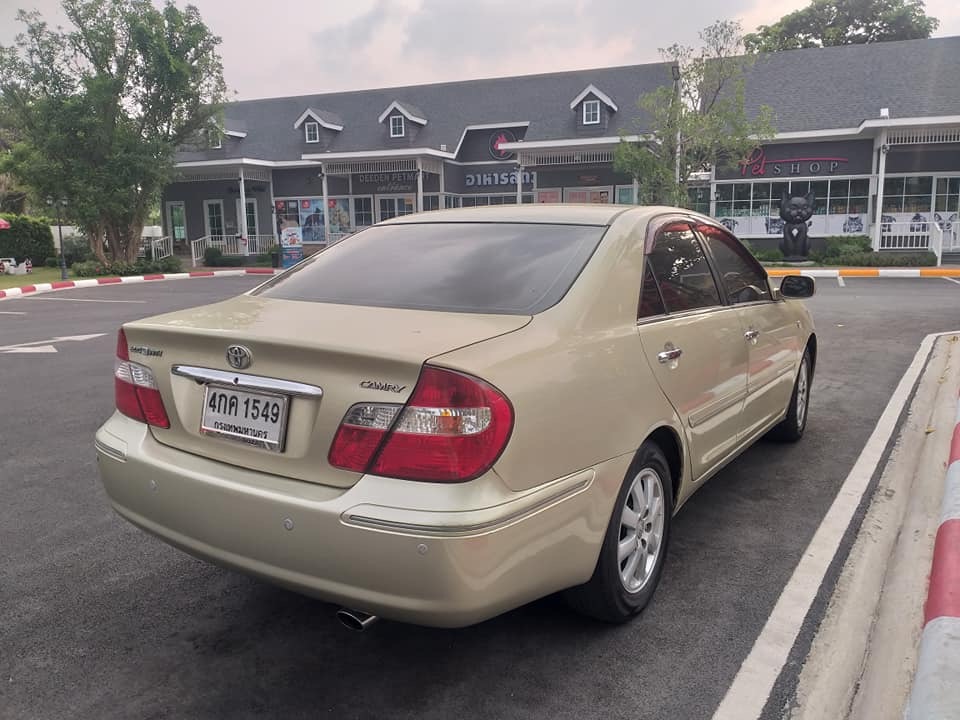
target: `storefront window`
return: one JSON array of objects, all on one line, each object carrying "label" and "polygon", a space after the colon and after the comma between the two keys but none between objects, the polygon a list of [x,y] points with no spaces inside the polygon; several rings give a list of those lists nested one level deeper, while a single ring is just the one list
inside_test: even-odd
[{"label": "storefront window", "polygon": [[869,187],[869,179],[857,179],[850,181],[848,208],[847,212],[852,215],[855,214],[866,214],[868,209]]},{"label": "storefront window", "polygon": [[751,215],[765,217],[770,216],[771,208],[771,184],[767,182],[759,182],[754,184],[753,189],[753,199],[751,208]]},{"label": "storefront window", "polygon": [[459,196],[451,195],[445,195],[444,198],[445,208],[449,209],[461,207],[461,199]]},{"label": "storefront window", "polygon": [[884,184],[883,213],[922,213],[931,211],[931,196],[933,189],[933,178],[929,176],[913,176],[902,178],[886,178]]},{"label": "storefront window", "polygon": [[938,178],[935,205],[936,212],[954,212],[958,211],[960,203],[960,177],[953,178]]},{"label": "storefront window", "polygon": [[[496,205],[516,205],[516,195],[515,194],[485,195],[466,195],[458,198],[463,207],[474,207]],[[530,204],[534,202],[534,198],[532,193],[524,193],[521,201],[525,204]]]},{"label": "storefront window", "polygon": [[439,195],[425,195],[423,198],[423,211],[433,211],[439,209]]},{"label": "storefront window", "polygon": [[716,186],[716,217],[727,217],[732,216],[733,184],[721,184]]},{"label": "storefront window", "polygon": [[752,183],[735,183],[733,195],[733,216],[746,216],[751,214],[751,189]]},{"label": "storefront window", "polygon": [[354,205],[354,224],[356,228],[367,227],[374,224],[373,215],[373,202],[371,197],[358,197],[353,199]]}]

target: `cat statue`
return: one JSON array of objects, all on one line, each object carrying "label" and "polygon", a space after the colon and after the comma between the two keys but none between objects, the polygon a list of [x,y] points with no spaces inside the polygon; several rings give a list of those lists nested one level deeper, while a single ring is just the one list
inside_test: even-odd
[{"label": "cat statue", "polygon": [[781,197],[780,216],[784,221],[783,232],[783,238],[780,244],[780,249],[787,260],[805,259],[809,251],[809,247],[807,231],[808,225],[813,213],[815,196],[812,191],[803,196],[791,195],[788,191],[784,190]]}]

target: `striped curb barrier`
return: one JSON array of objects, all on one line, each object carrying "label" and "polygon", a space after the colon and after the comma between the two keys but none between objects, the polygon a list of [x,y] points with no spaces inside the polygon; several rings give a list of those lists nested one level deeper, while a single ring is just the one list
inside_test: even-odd
[{"label": "striped curb barrier", "polygon": [[153,274],[134,276],[92,278],[73,281],[58,281],[50,283],[39,283],[16,288],[0,289],[0,301],[20,296],[45,293],[69,289],[93,287],[105,285],[124,284],[130,284],[168,280],[213,277],[237,277],[247,275],[272,275],[282,271],[278,269],[268,268],[246,268],[238,270],[210,271],[197,271],[162,274]]},{"label": "striped curb barrier", "polygon": [[820,268],[767,268],[767,274],[771,277],[781,277],[793,275],[802,275],[817,278],[857,277],[864,278],[874,277],[889,278],[960,278],[960,268],[838,268],[834,269]]},{"label": "striped curb barrier", "polygon": [[953,431],[940,522],[935,541],[916,672],[905,716],[906,720],[946,720],[950,718],[960,718],[960,402],[958,402],[956,421]]}]

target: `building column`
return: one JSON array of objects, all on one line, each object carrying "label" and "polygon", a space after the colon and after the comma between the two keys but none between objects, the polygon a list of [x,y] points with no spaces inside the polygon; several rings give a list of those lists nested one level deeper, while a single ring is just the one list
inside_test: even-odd
[{"label": "building column", "polygon": [[439,194],[438,209],[441,210],[446,209],[445,192],[445,161],[441,160],[440,163],[439,186]]},{"label": "building column", "polygon": [[417,201],[416,212],[423,212],[423,171],[421,158],[417,158],[416,164],[417,180]]},{"label": "building column", "polygon": [[328,191],[328,179],[323,164],[321,164],[322,192],[323,215],[324,221],[324,242],[328,245],[330,242],[330,227],[329,214]]},{"label": "building column", "polygon": [[880,245],[882,221],[882,211],[884,195],[884,188],[886,157],[888,149],[887,140],[887,131],[885,127],[881,131],[879,143],[880,147],[879,167],[877,175],[877,185],[875,214],[875,218],[872,241],[872,247],[874,251],[879,251]]},{"label": "building column", "polygon": [[637,177],[633,177],[632,183],[633,201],[634,206],[639,204],[639,182]]},{"label": "building column", "polygon": [[249,245],[247,221],[246,210],[246,204],[245,181],[242,165],[239,170],[240,214],[238,226],[239,225],[242,247],[242,251],[245,256],[249,254]]},{"label": "building column", "polygon": [[270,173],[269,187],[270,199],[270,213],[269,213],[271,224],[271,230],[270,234],[274,237],[274,242],[279,242],[277,227],[276,206],[275,201],[273,181],[272,176],[273,171],[271,168]]},{"label": "building column", "polygon": [[522,204],[522,184],[523,166],[519,160],[519,156],[518,155],[517,170],[516,201],[516,203],[518,206]]}]

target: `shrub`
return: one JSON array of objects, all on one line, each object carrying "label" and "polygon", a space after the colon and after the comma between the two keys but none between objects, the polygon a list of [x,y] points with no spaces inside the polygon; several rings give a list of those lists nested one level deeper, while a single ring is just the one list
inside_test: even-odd
[{"label": "shrub", "polygon": [[810,259],[820,263],[831,264],[837,264],[828,260],[847,255],[852,255],[872,252],[872,245],[870,237],[865,235],[857,235],[855,236],[829,236],[825,238],[823,248],[810,253]]},{"label": "shrub", "polygon": [[159,261],[160,272],[165,273],[178,273],[183,271],[181,259],[175,256],[169,256]]},{"label": "shrub", "polygon": [[104,265],[95,260],[81,262],[75,263],[71,268],[72,273],[76,276],[81,278],[107,274],[104,270]]},{"label": "shrub", "polygon": [[909,253],[865,252],[855,252],[823,259],[824,264],[838,266],[894,267],[911,267],[932,266],[936,265],[936,254],[928,252]]},{"label": "shrub", "polygon": [[0,232],[0,257],[14,257],[18,263],[28,258],[37,263],[56,255],[54,247],[53,238],[48,222],[45,218],[39,218],[22,215],[5,214],[0,215],[10,223],[10,228]]},{"label": "shrub", "polygon": [[66,265],[71,266],[76,262],[83,262],[95,259],[94,253],[90,248],[86,240],[64,240],[64,254]]},{"label": "shrub", "polygon": [[55,257],[47,257],[45,261],[45,266],[51,268],[55,268],[59,267],[59,257],[53,256]]},{"label": "shrub", "polygon": [[222,252],[219,248],[209,247],[204,251],[204,265],[211,267],[215,267],[219,265],[222,258],[224,257]]},{"label": "shrub", "polygon": [[221,256],[216,266],[227,267],[239,267],[245,265],[245,258],[242,256]]},{"label": "shrub", "polygon": [[783,260],[784,256],[781,250],[777,249],[771,249],[767,250],[763,250],[753,251],[754,256],[761,262],[779,262]]}]

